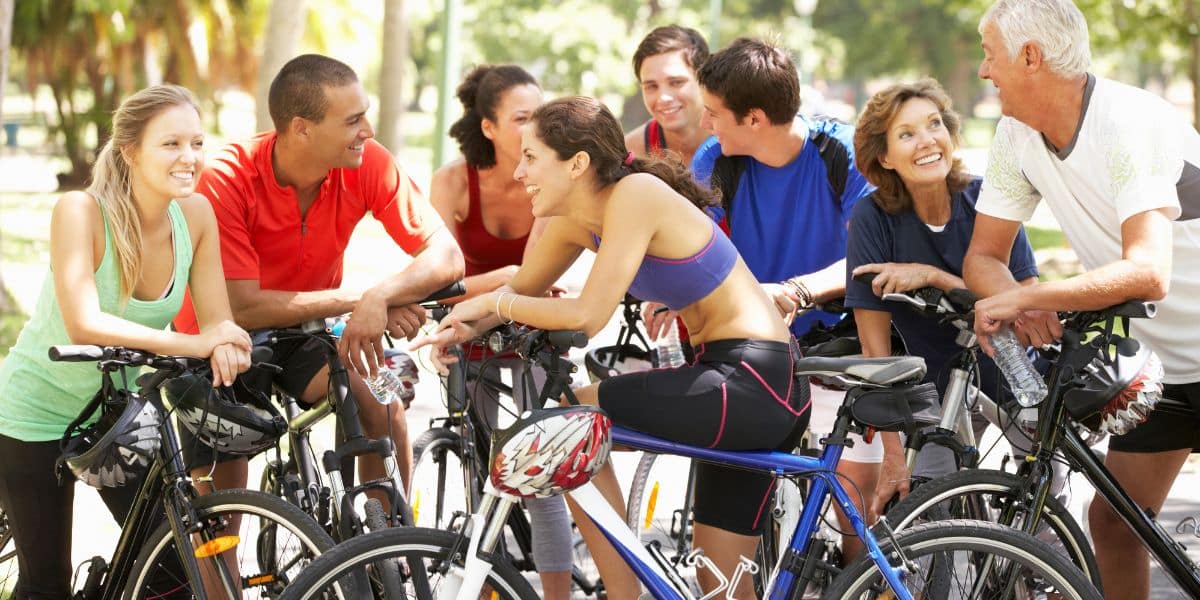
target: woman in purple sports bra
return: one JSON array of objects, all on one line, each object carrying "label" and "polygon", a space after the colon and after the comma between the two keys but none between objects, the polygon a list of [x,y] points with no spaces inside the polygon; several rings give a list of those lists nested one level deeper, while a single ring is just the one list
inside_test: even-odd
[{"label": "woman in purple sports bra", "polygon": [[[595,99],[570,96],[539,107],[522,133],[522,159],[513,176],[525,185],[536,217],[553,217],[541,239],[508,285],[459,304],[434,334],[415,343],[443,348],[471,339],[500,323],[514,320],[545,329],[580,329],[592,336],[606,324],[627,291],[678,310],[688,326],[697,359],[689,365],[617,376],[575,391],[581,402],[601,406],[617,424],[682,443],[726,449],[771,449],[783,446],[795,428],[807,425],[808,385],[792,379],[792,364],[797,355],[784,322],[733,247],[702,209],[715,203],[709,192],[697,185],[684,165],[654,158],[638,159],[626,152],[620,126],[609,110]],[[740,556],[753,556],[772,484],[770,477],[704,464],[697,472],[694,540],[728,577]],[[576,520],[596,560],[610,598],[637,598],[640,589],[637,580],[589,519]],[[586,248],[598,256],[578,298],[546,298],[544,292]],[[620,488],[610,465],[592,480],[620,513],[624,511]],[[701,570],[700,583],[707,590],[716,586],[717,580]],[[748,578],[738,590],[738,597],[754,597]],[[435,360],[447,359],[438,351]]]}]

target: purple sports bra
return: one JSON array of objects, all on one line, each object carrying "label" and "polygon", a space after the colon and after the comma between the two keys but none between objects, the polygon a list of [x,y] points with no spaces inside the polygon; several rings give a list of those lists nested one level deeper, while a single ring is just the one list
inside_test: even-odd
[{"label": "purple sports bra", "polygon": [[[646,255],[628,291],[639,300],[658,302],[677,311],[704,298],[723,282],[737,261],[738,255],[734,245],[713,221],[713,234],[708,244],[693,256],[680,259],[669,259]],[[601,241],[598,235],[591,234],[598,251]]]}]

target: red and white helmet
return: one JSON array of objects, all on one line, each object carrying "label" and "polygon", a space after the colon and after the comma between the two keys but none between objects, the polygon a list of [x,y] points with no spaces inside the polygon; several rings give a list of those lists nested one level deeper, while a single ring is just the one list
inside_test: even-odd
[{"label": "red and white helmet", "polygon": [[520,498],[547,497],[563,494],[588,482],[606,462],[611,448],[611,421],[601,409],[590,406],[571,406],[526,412],[508,428],[498,433],[493,440],[490,475],[492,484],[500,491]]},{"label": "red and white helmet", "polygon": [[1064,399],[1067,411],[1082,424],[1094,430],[1116,435],[1126,434],[1147,419],[1161,399],[1164,374],[1163,365],[1155,353],[1131,338],[1119,338],[1110,347],[1098,348],[1093,358],[1079,370],[1077,380],[1081,384],[1065,392]]}]

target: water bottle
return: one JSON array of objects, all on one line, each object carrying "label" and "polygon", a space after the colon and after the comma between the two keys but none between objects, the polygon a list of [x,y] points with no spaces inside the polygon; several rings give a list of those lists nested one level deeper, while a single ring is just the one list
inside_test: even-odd
[{"label": "water bottle", "polygon": [[671,320],[657,340],[655,352],[658,368],[677,367],[685,365],[686,361],[679,337],[677,325],[675,320]]},{"label": "water bottle", "polygon": [[379,403],[384,405],[388,405],[401,400],[401,396],[405,390],[402,382],[396,372],[384,366],[380,368],[377,376],[373,378],[365,378],[364,380],[372,394]]},{"label": "water bottle", "polygon": [[[377,377],[363,379],[374,397],[380,404],[387,405],[397,401],[403,401],[403,396],[406,391],[403,381],[398,373],[387,364],[380,366]],[[345,319],[338,318],[329,325],[329,332],[335,336],[340,336],[345,329],[346,323]]]},{"label": "water bottle", "polygon": [[990,342],[994,350],[993,359],[1003,374],[1018,403],[1024,407],[1035,406],[1045,398],[1048,391],[1044,380],[1034,367],[1025,349],[1017,340],[1011,329],[1006,327],[990,337]]}]

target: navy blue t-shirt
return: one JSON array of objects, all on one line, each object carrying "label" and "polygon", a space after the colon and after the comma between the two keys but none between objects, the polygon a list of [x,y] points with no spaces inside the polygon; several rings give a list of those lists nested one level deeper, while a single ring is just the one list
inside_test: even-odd
[{"label": "navy blue t-shirt", "polygon": [[[836,198],[824,163],[815,144],[806,142],[797,157],[782,167],[774,168],[747,157],[739,157],[747,163],[731,204],[730,238],[750,270],[759,282],[771,283],[817,271],[845,258],[846,224],[856,201],[874,189],[855,168],[853,158],[853,126],[829,120],[811,120],[799,117],[811,131],[823,131],[845,146],[850,158],[844,193]],[[716,160],[721,154],[721,146],[714,136],[699,147],[694,156],[692,166],[696,179],[707,186]],[[791,328],[794,335],[801,336],[819,319],[827,324],[835,323],[840,316],[821,312],[812,312],[795,319]]]},{"label": "navy blue t-shirt", "polygon": [[[884,301],[873,293],[871,286],[853,280],[849,275],[859,265],[877,263],[923,263],[961,277],[963,260],[971,239],[976,215],[975,204],[983,181],[976,177],[965,190],[952,194],[950,219],[941,232],[932,231],[911,209],[890,216],[869,196],[857,204],[851,217],[847,251],[847,273],[846,306],[889,312],[910,354],[924,358],[928,369],[926,379],[935,383],[942,393],[948,381],[948,361],[962,349],[954,342],[958,330],[951,324],[940,324],[900,303]],[[1039,275],[1032,250],[1023,228],[1018,233],[1010,255],[1009,268],[1015,280],[1020,281]],[[994,398],[999,373],[990,359],[979,351],[983,391]]]}]

